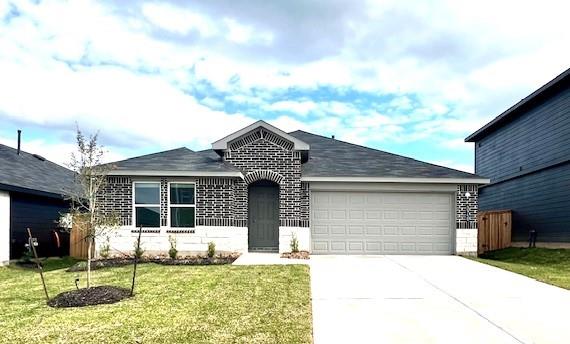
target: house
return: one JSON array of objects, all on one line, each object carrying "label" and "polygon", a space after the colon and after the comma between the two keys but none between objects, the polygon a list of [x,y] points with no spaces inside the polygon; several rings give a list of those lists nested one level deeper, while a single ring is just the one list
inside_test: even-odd
[{"label": "house", "polygon": [[28,242],[27,228],[31,229],[33,235],[38,241],[37,251],[39,256],[54,256],[67,255],[69,251],[69,234],[59,228],[57,222],[61,213],[69,211],[69,203],[64,196],[73,184],[74,173],[68,169],[47,160],[41,156],[25,152],[20,149],[20,132],[18,132],[18,149],[0,144],[0,264],[5,264],[11,259],[19,259],[25,251],[25,246]]},{"label": "house", "polygon": [[214,242],[218,251],[289,251],[292,238],[296,237],[301,249],[318,254],[474,254],[477,248],[476,218],[478,186],[489,181],[476,175],[426,163],[409,158],[301,131],[287,133],[263,121],[258,121],[213,143],[211,149],[196,152],[181,148],[115,162],[104,191],[98,195],[102,210],[120,215],[122,227],[109,234],[110,249],[119,252],[132,252],[139,226],[143,228],[142,239],[143,247],[147,253],[165,253],[169,247],[169,236],[175,236],[179,252],[205,252],[208,242]]},{"label": "house", "polygon": [[491,182],[480,189],[479,198],[479,206],[481,210],[511,209],[513,213],[512,236],[514,243],[527,241],[531,230],[536,230],[538,242],[552,246],[570,242],[570,68],[502,113],[490,122],[466,138],[466,142],[475,142],[475,172],[490,178]]}]

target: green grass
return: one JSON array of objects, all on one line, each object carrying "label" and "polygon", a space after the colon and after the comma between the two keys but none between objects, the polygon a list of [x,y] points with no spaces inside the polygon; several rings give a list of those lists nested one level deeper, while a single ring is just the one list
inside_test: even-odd
[{"label": "green grass", "polygon": [[[38,272],[14,267],[0,268],[0,343],[312,343],[312,323],[308,266],[299,265],[281,266],[164,266],[152,264],[140,264],[138,270],[135,297],[115,304],[65,309],[54,309],[46,305]],[[50,296],[75,288],[74,280],[77,273],[65,273],[63,268],[74,262],[70,260],[47,260],[45,274]],[[94,271],[94,285],[111,285],[130,287],[132,266],[115,268],[108,268]],[[82,284],[86,274],[80,273]]]},{"label": "green grass", "polygon": [[570,289],[570,249],[520,248],[508,248],[506,249],[490,252],[481,257],[474,259],[480,262],[484,263],[517,273],[522,274],[540,281],[567,289]]}]

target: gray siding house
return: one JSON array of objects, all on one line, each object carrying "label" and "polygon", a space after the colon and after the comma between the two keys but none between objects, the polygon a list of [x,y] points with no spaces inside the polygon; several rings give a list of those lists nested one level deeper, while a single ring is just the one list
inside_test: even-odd
[{"label": "gray siding house", "polygon": [[531,229],[536,230],[538,234],[537,241],[545,243],[570,243],[570,68],[502,113],[489,123],[468,137],[466,141],[475,143],[475,173],[491,178],[491,183],[479,189],[479,206],[481,210],[511,209],[513,213],[513,241],[527,241]]},{"label": "gray siding house", "polygon": [[317,254],[474,254],[477,247],[476,219],[478,186],[489,181],[472,174],[426,163],[405,157],[301,131],[287,133],[260,120],[213,143],[211,149],[196,152],[183,148],[137,157],[114,163],[104,190],[99,196],[105,211],[119,213],[122,223],[121,229],[108,233],[111,248],[120,252],[131,252],[139,228],[143,228],[142,240],[144,249],[149,253],[166,253],[169,247],[168,236],[176,237],[178,250],[182,252],[205,252],[208,242],[215,242],[219,251],[289,251],[293,236],[297,237],[301,249]]}]

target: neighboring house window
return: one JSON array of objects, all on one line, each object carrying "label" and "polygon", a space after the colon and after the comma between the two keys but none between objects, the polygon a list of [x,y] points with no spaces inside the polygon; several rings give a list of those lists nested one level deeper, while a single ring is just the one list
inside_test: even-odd
[{"label": "neighboring house window", "polygon": [[136,227],[160,227],[160,182],[134,182],[134,193],[135,223]]},{"label": "neighboring house window", "polygon": [[169,201],[170,227],[195,227],[195,187],[194,183],[173,183],[175,182],[169,184]]}]

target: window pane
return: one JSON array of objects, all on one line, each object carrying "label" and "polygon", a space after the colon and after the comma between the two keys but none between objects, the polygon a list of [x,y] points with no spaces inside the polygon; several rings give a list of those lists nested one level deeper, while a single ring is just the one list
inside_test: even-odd
[{"label": "window pane", "polygon": [[160,204],[160,183],[135,183],[135,204]]},{"label": "window pane", "polygon": [[194,227],[195,209],[194,207],[187,207],[181,208],[171,207],[170,210],[171,223],[171,227]]},{"label": "window pane", "polygon": [[194,184],[170,183],[170,204],[194,204]]},{"label": "window pane", "polygon": [[136,227],[160,227],[160,207],[136,207]]}]

